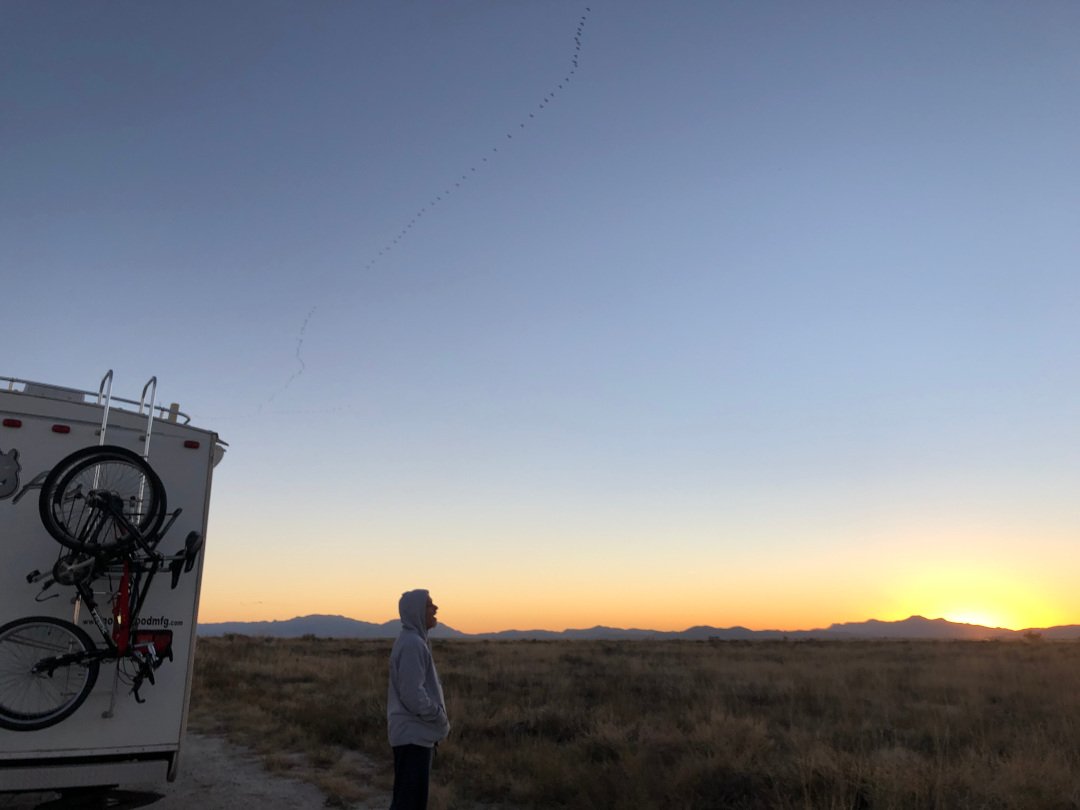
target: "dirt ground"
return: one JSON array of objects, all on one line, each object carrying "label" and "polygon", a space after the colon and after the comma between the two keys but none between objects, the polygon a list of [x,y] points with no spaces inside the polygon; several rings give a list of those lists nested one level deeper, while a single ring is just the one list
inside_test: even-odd
[{"label": "dirt ground", "polygon": [[[140,807],[152,807],[156,810],[245,810],[252,807],[261,810],[301,810],[326,807],[326,796],[316,788],[301,781],[268,772],[251,752],[218,738],[189,733],[183,743],[180,771],[176,782],[147,785],[123,785],[106,797],[73,796],[61,797],[56,792],[13,794],[0,794],[0,810],[97,810],[102,807],[122,810]],[[371,810],[389,807],[389,795],[374,797],[368,801],[350,805],[348,810]]]}]

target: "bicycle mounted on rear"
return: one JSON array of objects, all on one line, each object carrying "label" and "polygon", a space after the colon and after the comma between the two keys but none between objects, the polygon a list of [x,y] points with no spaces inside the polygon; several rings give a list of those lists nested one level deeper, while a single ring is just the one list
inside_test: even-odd
[{"label": "bicycle mounted on rear", "polygon": [[[139,690],[145,682],[154,683],[154,671],[172,657],[170,631],[139,631],[139,618],[149,589],[158,571],[169,570],[173,589],[183,573],[192,571],[203,542],[200,533],[189,532],[182,550],[169,556],[158,553],[155,548],[182,511],[167,512],[165,486],[142,456],[124,448],[106,445],[84,448],[66,457],[49,472],[42,485],[39,501],[40,517],[49,534],[64,547],[50,572],[32,571],[27,576],[28,583],[41,583],[41,596],[55,584],[76,589],[76,622],[79,608],[85,606],[104,643],[100,648],[78,624],[48,616],[20,618],[0,627],[0,727],[28,731],[55,725],[76,711],[93,689],[102,663],[116,661],[118,679],[128,683],[137,702],[144,702]],[[102,618],[94,585],[104,584],[113,604],[110,622]]]}]

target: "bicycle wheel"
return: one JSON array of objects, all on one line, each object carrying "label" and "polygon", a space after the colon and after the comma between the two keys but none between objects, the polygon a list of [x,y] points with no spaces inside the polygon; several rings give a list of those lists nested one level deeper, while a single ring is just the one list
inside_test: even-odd
[{"label": "bicycle wheel", "polygon": [[166,510],[166,494],[160,478],[140,455],[124,448],[112,446],[82,448],[55,465],[44,481],[39,500],[41,518],[47,530],[60,543],[77,551],[98,554],[133,545],[137,539],[132,532],[132,527],[147,546],[155,545]]},{"label": "bicycle wheel", "polygon": [[0,628],[0,727],[17,731],[32,731],[52,726],[69,716],[83,703],[95,684],[100,664],[93,642],[85,632],[72,623],[49,617],[28,617],[11,622]]}]

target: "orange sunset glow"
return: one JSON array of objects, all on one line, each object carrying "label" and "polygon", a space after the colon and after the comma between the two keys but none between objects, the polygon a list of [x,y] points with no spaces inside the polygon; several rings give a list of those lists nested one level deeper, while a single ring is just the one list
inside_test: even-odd
[{"label": "orange sunset glow", "polygon": [[[434,553],[392,582],[377,573],[334,565],[334,553],[313,548],[307,552],[302,570],[318,572],[314,577],[300,577],[288,566],[263,568],[257,577],[238,576],[244,556],[225,547],[209,554],[203,590],[202,621],[285,619],[316,613],[335,614],[380,623],[396,617],[396,600],[401,591],[415,586],[430,588],[440,608],[440,621],[462,632],[491,632],[509,629],[561,629],[603,626],[676,631],[699,625],[788,630],[824,628],[832,624],[874,618],[891,622],[914,615],[1013,630],[1068,624],[1080,611],[1067,571],[1046,571],[1021,559],[1011,569],[998,564],[972,565],[958,561],[943,561],[933,567],[900,558],[876,569],[846,555],[822,555],[781,565],[769,560],[742,559],[738,568],[723,565],[719,555],[691,568],[657,554],[641,560],[614,561],[601,576],[595,568],[564,569],[556,562],[506,568],[479,575],[466,564],[452,565],[452,555]],[[391,560],[377,561],[371,567],[393,566]]]}]

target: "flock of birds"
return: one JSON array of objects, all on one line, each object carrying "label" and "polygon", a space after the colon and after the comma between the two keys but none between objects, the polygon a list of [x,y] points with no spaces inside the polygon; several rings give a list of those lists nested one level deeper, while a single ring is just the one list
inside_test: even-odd
[{"label": "flock of birds", "polygon": [[[416,211],[406,224],[390,239],[371,255],[364,267],[368,271],[407,238],[429,212],[445,202],[474,176],[494,160],[499,151],[499,144],[492,144],[476,162]],[[585,27],[592,9],[587,6],[579,19],[573,39],[574,45],[570,60],[568,72],[550,88],[532,111],[514,127],[505,133],[505,140],[512,140],[515,133],[520,133],[556,99],[557,95],[570,85],[578,71]],[[289,377],[267,400],[258,410],[270,405],[276,397],[285,391],[303,374],[306,367],[302,351],[306,331],[318,306],[312,306],[303,320],[296,339],[295,353],[296,367]]]},{"label": "flock of birds", "polygon": [[[422,218],[430,211],[442,203],[461,187],[499,152],[498,144],[493,144],[479,161],[471,166],[442,191],[430,199],[428,203],[417,210],[413,216],[396,235],[380,248],[367,262],[365,269],[370,269],[384,256],[390,252],[409,235],[410,231],[419,224]],[[531,119],[535,119],[548,105],[554,101],[559,92],[569,86],[578,70],[584,30],[591,9],[586,6],[585,13],[580,17],[574,37],[574,49],[571,57],[569,71],[539,102],[536,109],[528,114],[528,118],[520,121],[517,127],[506,132],[505,138],[512,141],[515,131],[519,132],[526,128]]]}]

